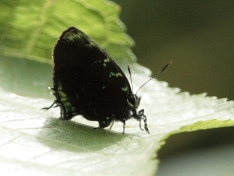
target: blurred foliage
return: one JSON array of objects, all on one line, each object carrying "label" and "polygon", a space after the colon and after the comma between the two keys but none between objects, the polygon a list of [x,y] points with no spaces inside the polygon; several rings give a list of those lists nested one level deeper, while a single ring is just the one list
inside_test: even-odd
[{"label": "blurred foliage", "polygon": [[0,35],[1,33],[0,42],[0,55],[6,56],[17,57],[23,59],[25,58],[42,62],[51,63],[51,51],[56,41],[63,31],[72,26],[79,28],[92,37],[105,49],[110,52],[112,57],[127,61],[133,61],[135,58],[130,49],[134,42],[125,33],[125,28],[118,18],[119,8],[118,6],[110,2],[101,0],[93,0],[88,2],[84,0],[43,1],[13,0],[9,1],[5,0],[0,2]]},{"label": "blurred foliage", "polygon": [[221,1],[205,0],[183,0],[171,1],[167,0],[163,1],[147,0],[148,1],[136,0],[113,0],[122,6],[121,18],[125,23],[128,29],[128,33],[135,39],[136,45],[133,50],[137,57],[139,63],[147,67],[156,72],[159,65],[162,65],[169,60],[173,60],[173,64],[169,71],[166,72],[161,76],[157,78],[165,80],[173,87],[178,87],[185,91],[197,94],[197,93],[208,92],[208,96],[216,96],[220,98],[227,98],[234,101],[234,80],[232,76],[234,73],[234,37],[233,33],[234,29],[234,5],[233,1],[225,0]]}]

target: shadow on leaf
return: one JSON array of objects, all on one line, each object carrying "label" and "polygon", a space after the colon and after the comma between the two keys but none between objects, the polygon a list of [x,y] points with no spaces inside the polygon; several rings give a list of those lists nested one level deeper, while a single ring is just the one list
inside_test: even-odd
[{"label": "shadow on leaf", "polygon": [[59,119],[53,118],[49,118],[45,122],[44,126],[41,130],[37,137],[39,141],[50,147],[54,149],[70,151],[82,152],[99,151],[104,149],[112,145],[118,145],[125,137],[130,136],[126,134],[124,135],[121,133],[117,133],[103,129],[93,129],[93,127],[85,125],[72,121],[66,121]]}]

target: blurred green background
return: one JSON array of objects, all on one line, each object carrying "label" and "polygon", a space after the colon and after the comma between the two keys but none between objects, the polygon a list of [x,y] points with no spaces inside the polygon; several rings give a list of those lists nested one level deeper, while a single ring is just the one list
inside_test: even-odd
[{"label": "blurred green background", "polygon": [[158,79],[167,81],[171,87],[178,87],[193,94],[207,92],[209,96],[216,96],[219,98],[227,98],[230,100],[234,100],[234,94],[233,90],[234,84],[234,80],[232,76],[234,75],[234,37],[233,33],[234,29],[234,1],[222,0],[224,1],[200,0],[185,0],[169,1],[149,0],[145,1],[139,0],[114,0],[122,7],[121,18],[126,25],[128,30],[128,34],[135,40],[136,44],[133,50],[137,57],[139,63],[151,69],[154,73],[157,71],[170,60],[174,61],[172,66],[162,75]]}]

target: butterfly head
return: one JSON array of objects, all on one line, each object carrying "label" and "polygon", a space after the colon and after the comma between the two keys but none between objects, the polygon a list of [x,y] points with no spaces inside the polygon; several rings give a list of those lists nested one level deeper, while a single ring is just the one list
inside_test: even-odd
[{"label": "butterfly head", "polygon": [[127,102],[128,104],[131,109],[135,110],[139,107],[141,99],[141,97],[140,97],[135,94],[132,94],[128,97]]},{"label": "butterfly head", "polygon": [[143,119],[144,123],[144,128],[149,134],[149,131],[147,125],[147,119],[145,115],[144,114],[144,109],[143,109],[138,112],[137,113],[137,108],[139,107],[141,99],[141,97],[136,95],[137,94],[130,94],[127,100],[127,102],[132,112],[131,116],[129,117],[132,117],[138,121],[139,121],[139,125],[140,129],[144,130],[141,127],[141,122]]},{"label": "butterfly head", "polygon": [[[128,105],[130,108],[132,112],[131,116],[129,117],[132,117],[139,121],[140,130],[141,128],[142,130],[141,125],[141,120],[145,121],[144,122],[144,128],[149,134],[149,131],[147,125],[147,119],[145,115],[144,114],[144,109],[141,110],[137,112],[137,108],[138,108],[140,104],[141,98],[140,96],[137,96],[138,91],[143,87],[150,81],[164,71],[172,62],[171,60],[167,65],[163,67],[163,69],[158,72],[154,75],[148,80],[143,84],[140,87],[136,92],[137,93],[133,94],[132,91],[129,96],[128,97],[127,101]],[[131,84],[131,88],[133,92],[133,87],[131,73],[130,66],[128,66],[128,70],[130,77]]]}]

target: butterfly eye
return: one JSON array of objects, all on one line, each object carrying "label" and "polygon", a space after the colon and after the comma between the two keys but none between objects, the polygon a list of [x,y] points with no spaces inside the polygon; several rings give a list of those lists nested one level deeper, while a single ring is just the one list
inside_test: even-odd
[{"label": "butterfly eye", "polygon": [[128,104],[131,108],[137,109],[139,107],[140,103],[141,97],[139,97],[135,95],[132,95],[130,96],[129,97],[127,100]]},{"label": "butterfly eye", "polygon": [[140,104],[141,99],[142,98],[135,95],[134,98],[135,96],[135,108],[138,108]]},{"label": "butterfly eye", "polygon": [[132,95],[128,97],[127,102],[130,107],[133,108],[135,107],[135,102],[134,95],[133,97]]}]

